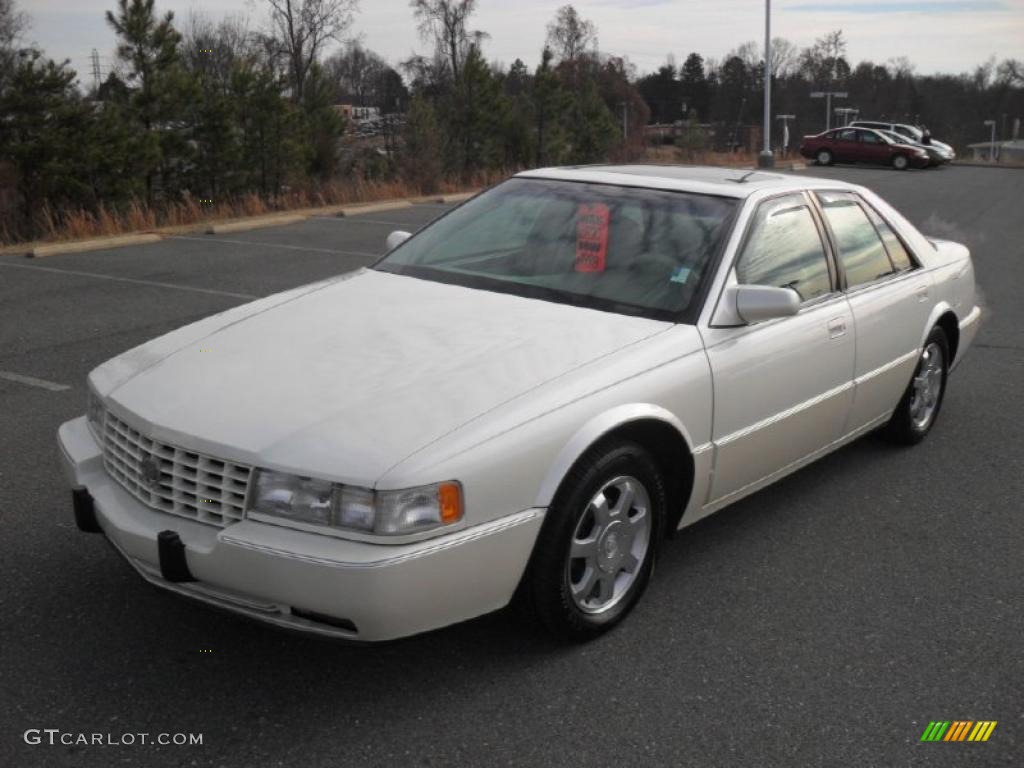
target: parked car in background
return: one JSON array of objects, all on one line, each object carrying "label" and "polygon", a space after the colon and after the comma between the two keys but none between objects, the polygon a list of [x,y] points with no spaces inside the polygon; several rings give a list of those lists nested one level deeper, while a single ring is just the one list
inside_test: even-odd
[{"label": "parked car in background", "polygon": [[928,154],[930,162],[930,166],[937,167],[946,163],[946,153],[931,144],[922,144],[895,132],[879,129],[875,129],[886,138],[893,143],[904,144],[923,150]]},{"label": "parked car in background", "polygon": [[891,132],[908,139],[915,143],[933,148],[938,151],[944,162],[950,162],[956,159],[956,154],[951,146],[931,137],[925,129],[913,125],[880,121],[873,121],[857,120],[850,123],[848,127],[856,127],[887,131]]},{"label": "parked car in background", "polygon": [[902,171],[910,167],[925,168],[930,164],[929,154],[923,149],[907,144],[895,143],[876,130],[846,127],[833,129],[814,136],[804,136],[800,146],[801,155],[814,160],[820,165],[830,165],[834,163],[865,163],[887,165]]},{"label": "parked car in background", "polygon": [[[104,534],[144,579],[162,588],[280,626],[351,640],[385,640],[440,627],[500,608],[515,597],[559,637],[590,639],[622,620],[643,594],[662,539],[877,428],[905,445],[922,441],[938,419],[949,372],[962,358],[980,326],[972,263],[966,246],[925,237],[871,190],[829,179],[689,167],[607,166],[527,171],[481,194],[415,234],[392,232],[387,255],[374,266],[229,309],[125,352],[90,372],[88,413],[59,427],[59,440],[79,528]],[[873,517],[881,525],[900,502]]]}]

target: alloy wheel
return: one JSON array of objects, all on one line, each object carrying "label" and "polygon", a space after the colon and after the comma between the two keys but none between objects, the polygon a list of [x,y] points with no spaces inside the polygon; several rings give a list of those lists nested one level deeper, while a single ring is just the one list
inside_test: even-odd
[{"label": "alloy wheel", "polygon": [[650,551],[652,510],[649,493],[639,480],[631,476],[619,476],[605,483],[590,500],[573,533],[566,568],[566,576],[572,601],[583,613],[598,614],[609,610],[623,599],[637,578]]},{"label": "alloy wheel", "polygon": [[934,417],[940,401],[944,382],[944,363],[943,352],[939,344],[931,342],[926,347],[922,355],[921,361],[912,383],[913,387],[910,403],[910,417],[916,429],[925,430]]}]

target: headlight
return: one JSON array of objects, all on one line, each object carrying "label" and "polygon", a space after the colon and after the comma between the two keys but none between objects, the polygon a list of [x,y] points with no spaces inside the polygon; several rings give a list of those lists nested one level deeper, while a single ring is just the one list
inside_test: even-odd
[{"label": "headlight", "polygon": [[94,434],[98,439],[102,438],[106,413],[106,410],[101,399],[93,390],[90,385],[87,389],[87,420]]},{"label": "headlight", "polygon": [[266,470],[256,470],[251,511],[297,522],[384,535],[403,535],[432,529],[457,522],[463,515],[461,485],[454,481],[396,491],[376,491]]}]

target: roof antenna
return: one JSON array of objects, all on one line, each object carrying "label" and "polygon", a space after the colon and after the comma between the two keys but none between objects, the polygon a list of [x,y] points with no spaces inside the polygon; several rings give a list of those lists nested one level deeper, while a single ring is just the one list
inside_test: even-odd
[{"label": "roof antenna", "polygon": [[756,170],[750,170],[738,179],[728,179],[731,181],[738,183],[744,183],[749,177],[757,172]]}]

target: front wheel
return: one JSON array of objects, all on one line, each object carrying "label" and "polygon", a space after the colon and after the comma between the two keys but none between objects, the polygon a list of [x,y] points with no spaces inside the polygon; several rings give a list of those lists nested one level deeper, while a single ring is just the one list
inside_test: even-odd
[{"label": "front wheel", "polygon": [[894,442],[911,445],[921,442],[934,425],[942,405],[948,374],[949,358],[948,343],[944,330],[935,326],[927,338],[912,379],[885,429],[885,435]]},{"label": "front wheel", "polygon": [[906,170],[909,165],[909,160],[905,155],[897,154],[892,159],[892,166],[897,170]]},{"label": "front wheel", "polygon": [[594,450],[579,461],[569,473],[548,512],[519,595],[546,628],[560,638],[583,642],[598,636],[622,620],[637,603],[652,573],[666,509],[666,492],[656,464],[645,448],[629,442]]},{"label": "front wheel", "polygon": [[827,166],[832,164],[833,160],[833,154],[828,150],[822,149],[817,152],[816,157],[816,161],[818,165]]}]

